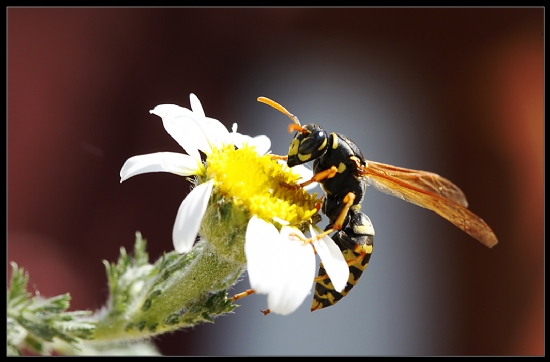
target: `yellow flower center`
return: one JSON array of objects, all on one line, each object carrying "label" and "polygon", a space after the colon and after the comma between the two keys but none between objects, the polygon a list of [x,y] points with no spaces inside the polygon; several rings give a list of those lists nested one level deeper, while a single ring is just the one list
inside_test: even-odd
[{"label": "yellow flower center", "polygon": [[289,168],[280,164],[269,155],[259,156],[255,150],[247,146],[236,150],[232,144],[218,149],[214,149],[212,153],[208,155],[206,163],[206,179],[213,179],[215,184],[214,193],[217,193],[226,200],[231,200],[235,206],[241,206],[249,211],[250,216],[254,215],[271,223],[287,223],[291,226],[297,226],[301,223],[309,220],[317,212],[316,205],[316,194],[311,195],[301,188],[292,188],[284,185],[296,185],[300,177]]}]

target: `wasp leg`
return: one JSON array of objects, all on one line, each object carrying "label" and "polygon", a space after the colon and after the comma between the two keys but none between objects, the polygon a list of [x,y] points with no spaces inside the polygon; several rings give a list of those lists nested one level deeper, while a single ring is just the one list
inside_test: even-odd
[{"label": "wasp leg", "polygon": [[349,192],[343,199],[344,205],[342,211],[338,217],[332,225],[332,227],[319,234],[314,237],[310,238],[304,238],[298,234],[292,233],[290,235],[295,237],[305,243],[312,243],[332,233],[332,232],[341,230],[349,210],[353,204],[355,199],[355,195],[353,192]]},{"label": "wasp leg", "polygon": [[353,251],[355,252],[353,253],[360,254],[355,258],[347,261],[348,268],[350,266],[356,265],[358,263],[362,262],[369,253],[366,252],[362,247],[358,246],[356,246],[356,247]]},{"label": "wasp leg", "polygon": [[231,298],[231,302],[235,302],[235,301],[247,296],[255,293],[255,290],[251,289],[249,289],[241,293],[239,293],[235,295]]},{"label": "wasp leg", "polygon": [[285,162],[288,158],[288,156],[287,155],[281,156],[283,155],[270,155],[270,158],[273,160],[285,160]]},{"label": "wasp leg", "polygon": [[353,205],[356,197],[354,193],[352,192],[348,192],[344,198],[343,197],[344,206],[338,217],[334,222],[332,227],[333,231],[340,230],[342,229],[343,225],[344,222],[348,214],[349,210]]},{"label": "wasp leg", "polygon": [[[231,302],[235,302],[235,301],[255,293],[255,290],[251,289],[249,289],[241,293],[239,293],[235,295],[231,298]],[[270,313],[270,309],[265,309],[267,310],[259,310],[265,315],[266,315]]]},{"label": "wasp leg", "polygon": [[324,231],[323,233],[319,234],[314,238],[309,239],[305,241],[310,243],[320,239],[330,234],[335,231],[341,230],[344,222],[348,214],[349,210],[353,205],[355,198],[355,193],[350,192],[344,197],[343,201],[345,204],[343,208],[338,217],[332,225],[332,227]]},{"label": "wasp leg", "polygon": [[314,279],[314,283],[316,283],[329,278],[328,274],[323,274],[325,275],[315,277]]},{"label": "wasp leg", "polygon": [[334,166],[330,166],[332,167],[328,169],[315,174],[310,180],[304,182],[299,184],[298,186],[302,188],[309,185],[314,182],[318,182],[328,178],[332,178],[333,177],[338,173],[338,169]]},{"label": "wasp leg", "polygon": [[322,203],[325,196],[325,194],[323,194],[315,204],[315,206],[317,210],[317,211],[321,210],[322,207]]},{"label": "wasp leg", "polygon": [[313,175],[313,177],[309,180],[299,184],[295,185],[289,185],[281,182],[281,186],[292,189],[297,189],[302,188],[311,184],[312,183],[321,181],[325,179],[334,177],[338,172],[338,169],[334,166],[330,166],[332,167],[326,170],[325,170]]}]

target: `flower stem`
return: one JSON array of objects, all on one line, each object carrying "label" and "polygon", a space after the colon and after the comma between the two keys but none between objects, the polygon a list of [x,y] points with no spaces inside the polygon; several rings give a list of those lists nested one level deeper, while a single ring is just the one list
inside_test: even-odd
[{"label": "flower stem", "polygon": [[154,280],[143,286],[143,291],[135,300],[130,303],[126,311],[118,312],[113,308],[99,319],[93,340],[99,342],[110,342],[140,338],[144,338],[204,322],[211,322],[214,317],[230,311],[236,307],[226,297],[228,288],[232,286],[245,268],[245,264],[229,259],[221,257],[208,242],[200,240],[189,253],[178,257],[172,262],[159,261],[155,264],[159,271]]}]

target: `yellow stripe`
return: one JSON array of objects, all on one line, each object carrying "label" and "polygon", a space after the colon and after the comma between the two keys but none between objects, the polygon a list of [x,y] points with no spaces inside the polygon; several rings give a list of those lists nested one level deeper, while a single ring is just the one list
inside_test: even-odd
[{"label": "yellow stripe", "polygon": [[346,169],[346,165],[343,163],[341,161],[338,167],[338,173],[341,173],[345,171]]},{"label": "yellow stripe", "polygon": [[327,143],[327,139],[325,138],[323,141],[323,142],[319,148],[317,149],[319,150],[323,150],[325,148]]},{"label": "yellow stripe", "polygon": [[335,149],[338,147],[338,137],[335,133],[331,133],[331,135],[333,139],[333,141],[332,148]]},{"label": "yellow stripe", "polygon": [[[362,275],[363,272],[368,264],[362,265],[362,262],[371,254],[373,249],[372,245],[357,245],[355,250],[346,249],[342,251],[345,260],[349,262],[355,259],[360,255],[362,250],[365,253],[364,258],[360,259],[349,265],[350,272],[348,278],[346,288],[339,293],[335,289],[330,279],[325,279],[317,283],[313,297],[311,311],[324,308],[336,304],[341,299],[347,295],[356,284]],[[323,294],[320,294],[317,289],[317,284],[325,288]],[[326,272],[321,264],[322,269],[319,270],[319,276],[324,276]],[[359,274],[356,280],[355,278],[355,274]]]},{"label": "yellow stripe", "polygon": [[292,156],[297,154],[298,152],[299,143],[297,139],[293,139],[289,147],[288,156]]}]

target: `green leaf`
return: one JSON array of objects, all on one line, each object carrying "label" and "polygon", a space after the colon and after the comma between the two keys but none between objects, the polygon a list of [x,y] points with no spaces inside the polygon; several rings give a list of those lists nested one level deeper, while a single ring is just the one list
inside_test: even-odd
[{"label": "green leaf", "polygon": [[39,354],[49,354],[52,349],[53,343],[57,340],[65,341],[73,348],[77,349],[82,340],[90,338],[93,334],[95,323],[87,318],[92,313],[88,311],[72,312],[67,312],[70,302],[70,295],[66,294],[46,299],[34,296],[27,292],[28,276],[23,269],[19,269],[16,263],[11,262],[12,273],[7,294],[7,352],[11,355],[20,355],[24,349],[33,351]]}]

